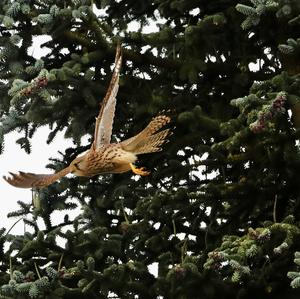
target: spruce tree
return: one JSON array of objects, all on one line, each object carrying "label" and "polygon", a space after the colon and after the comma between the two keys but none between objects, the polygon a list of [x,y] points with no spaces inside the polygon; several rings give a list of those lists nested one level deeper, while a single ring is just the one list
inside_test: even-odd
[{"label": "spruce tree", "polygon": [[[157,0],[149,1],[121,0],[117,1],[83,0],[70,1],[52,0],[2,0],[0,6],[0,116],[0,145],[3,150],[5,134],[15,130],[23,132],[23,137],[17,140],[21,150],[31,151],[31,138],[39,127],[46,125],[51,129],[48,139],[49,144],[58,132],[66,129],[65,138],[72,138],[75,146],[62,153],[54,154],[47,167],[57,172],[87,148],[81,145],[81,137],[88,134],[92,139],[94,120],[110,79],[116,45],[122,43],[124,58],[114,128],[114,140],[121,140],[140,131],[154,115],[163,110],[170,110],[173,115],[174,134],[162,153],[141,156],[140,163],[152,171],[151,177],[137,178],[130,173],[86,178],[65,178],[47,188],[35,192],[33,204],[20,202],[20,210],[10,212],[10,217],[22,217],[31,230],[19,236],[12,235],[7,227],[0,230],[1,250],[0,298],[212,298],[298,298],[300,293],[300,199],[299,184],[300,162],[299,150],[300,104],[300,5],[298,0]],[[50,39],[42,45],[49,49],[49,53],[37,60],[30,49],[35,38],[45,35]],[[64,221],[57,225],[52,224],[53,212],[58,210],[66,211]],[[81,207],[81,213],[73,219],[68,216],[68,209]],[[41,218],[46,228],[40,228],[37,222]],[[159,30],[149,32],[149,23]],[[58,235],[66,241],[65,247],[58,240]],[[159,273],[151,273],[156,266]]]}]

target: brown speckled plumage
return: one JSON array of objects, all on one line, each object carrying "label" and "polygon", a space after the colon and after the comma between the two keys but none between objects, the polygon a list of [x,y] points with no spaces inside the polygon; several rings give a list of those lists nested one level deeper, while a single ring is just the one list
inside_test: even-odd
[{"label": "brown speckled plumage", "polygon": [[148,175],[149,173],[142,168],[138,169],[132,164],[137,160],[137,155],[147,153],[156,152],[161,150],[161,145],[163,144],[170,133],[169,129],[158,131],[164,126],[170,122],[170,117],[162,114],[154,117],[145,129],[138,134],[130,138],[119,143],[110,143],[116,103],[116,97],[119,86],[119,75],[122,59],[121,49],[118,45],[116,53],[115,66],[111,81],[106,94],[103,100],[95,125],[94,141],[91,147],[88,151],[74,159],[69,166],[54,174],[37,174],[21,172],[18,174],[10,173],[11,177],[3,177],[7,182],[15,187],[26,188],[34,187],[39,188],[47,186],[69,173],[79,176],[91,177],[99,174],[112,173],[119,173],[126,172],[131,170],[138,175]]}]

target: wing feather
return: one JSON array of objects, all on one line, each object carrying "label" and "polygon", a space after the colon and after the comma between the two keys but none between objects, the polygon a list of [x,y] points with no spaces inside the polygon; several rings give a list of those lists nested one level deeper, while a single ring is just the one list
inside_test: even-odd
[{"label": "wing feather", "polygon": [[70,166],[69,166],[56,173],[52,174],[42,174],[26,173],[21,171],[17,174],[9,172],[11,176],[9,177],[3,176],[4,180],[11,185],[16,187],[23,188],[40,188],[45,187],[51,184],[62,177],[71,172],[71,170]]},{"label": "wing feather", "polygon": [[121,48],[119,44],[117,47],[115,59],[115,66],[112,77],[111,81],[106,94],[101,104],[101,107],[98,115],[96,119],[94,138],[94,143],[93,141],[92,149],[97,149],[102,144],[109,144],[111,139],[113,121],[115,112],[116,101],[116,97],[119,87],[119,76],[122,60]]}]

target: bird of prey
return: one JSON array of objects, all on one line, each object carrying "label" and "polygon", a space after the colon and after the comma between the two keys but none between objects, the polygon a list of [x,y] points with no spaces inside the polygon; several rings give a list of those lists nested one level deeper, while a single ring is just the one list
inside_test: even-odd
[{"label": "bird of prey", "polygon": [[10,173],[11,176],[3,177],[8,183],[16,187],[23,188],[42,188],[48,186],[67,174],[71,173],[77,176],[90,177],[101,174],[112,173],[121,173],[131,171],[138,175],[144,176],[150,173],[143,168],[137,168],[134,164],[139,154],[156,152],[161,150],[161,146],[167,139],[170,134],[170,129],[159,130],[171,121],[168,115],[161,114],[153,118],[143,131],[138,134],[130,138],[118,143],[110,143],[111,139],[113,121],[115,112],[116,98],[119,86],[119,76],[122,60],[121,46],[117,46],[114,71],[106,94],[102,102],[99,113],[96,119],[94,139],[90,149],[82,155],[77,156],[67,167],[56,173],[52,174],[37,174],[19,171],[19,174]]}]

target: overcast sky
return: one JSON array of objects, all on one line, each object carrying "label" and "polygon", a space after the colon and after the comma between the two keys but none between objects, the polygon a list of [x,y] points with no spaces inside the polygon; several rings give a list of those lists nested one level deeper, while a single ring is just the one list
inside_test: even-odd
[{"label": "overcast sky", "polygon": [[[45,173],[49,173],[52,171],[44,167],[49,162],[49,158],[54,157],[60,157],[58,151],[63,151],[72,144],[71,140],[65,140],[63,137],[63,133],[59,133],[49,146],[46,142],[50,129],[46,126],[45,126],[38,129],[32,140],[32,152],[29,156],[18,144],[14,143],[18,138],[23,137],[22,133],[13,132],[5,136],[5,145],[3,154],[0,155],[0,186],[1,194],[0,198],[1,202],[1,209],[0,228],[3,227],[9,229],[11,226],[18,218],[7,218],[7,214],[12,211],[19,209],[17,202],[19,200],[29,203],[31,202],[32,194],[30,189],[17,188],[10,185],[2,178],[4,175],[8,175],[8,172],[18,172],[19,170],[27,172]],[[33,44],[35,45],[30,48],[28,52],[32,54],[35,58],[39,58],[45,55],[49,52],[49,48],[41,48],[41,45],[50,39],[50,37],[45,35],[34,39]],[[21,220],[14,228],[13,233],[24,233],[24,226]]]},{"label": "overcast sky", "polygon": [[[4,152],[0,157],[0,171],[1,209],[0,228],[4,227],[8,229],[18,218],[8,218],[6,217],[9,212],[19,209],[16,201],[21,200],[27,203],[31,202],[32,195],[30,189],[17,188],[10,185],[1,177],[4,175],[8,175],[8,171],[17,173],[19,170],[27,172],[44,173],[51,173],[50,169],[45,168],[45,165],[48,164],[50,156],[60,158],[58,151],[64,152],[65,149],[74,144],[69,140],[64,139],[62,133],[59,134],[49,146],[46,142],[49,130],[46,126],[39,129],[32,139],[32,153],[29,155],[14,142],[23,135],[15,132],[6,135],[5,140],[5,148]],[[24,233],[24,227],[22,221],[14,228],[13,233]]]}]

